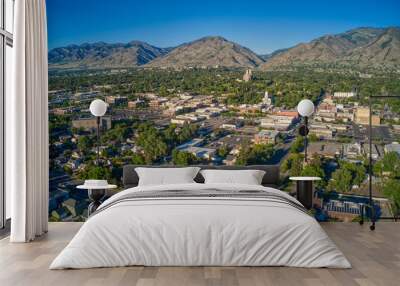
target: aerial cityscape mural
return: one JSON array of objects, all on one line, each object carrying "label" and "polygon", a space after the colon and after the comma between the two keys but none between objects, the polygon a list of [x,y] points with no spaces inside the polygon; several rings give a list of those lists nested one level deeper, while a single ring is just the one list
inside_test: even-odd
[{"label": "aerial cityscape mural", "polygon": [[[381,5],[382,17],[371,19],[358,13],[350,16],[332,8],[325,16],[351,17],[346,22],[322,19],[318,13],[331,9],[318,2],[302,5],[297,12],[283,12],[278,3],[252,10],[224,6],[206,1],[203,7],[187,7],[172,0],[174,12],[165,3],[151,11],[134,3],[122,10],[120,0],[112,7],[105,1],[86,1],[72,17],[71,21],[65,21],[63,10],[71,12],[76,1],[48,1],[49,29],[49,55],[50,201],[49,216],[51,221],[83,221],[87,217],[88,193],[75,187],[87,179],[106,179],[122,188],[122,167],[127,164],[152,165],[166,164],[183,166],[197,164],[234,165],[279,164],[281,169],[281,189],[293,193],[295,186],[288,176],[309,175],[323,178],[316,185],[314,212],[317,219],[324,221],[356,221],[360,219],[361,205],[368,201],[368,173],[369,161],[368,126],[371,115],[372,125],[373,195],[377,218],[398,216],[400,206],[400,99],[372,100],[372,115],[368,107],[369,96],[400,95],[400,28],[393,11],[398,5],[394,0]],[[304,164],[304,138],[297,132],[302,121],[295,106],[304,98],[312,100],[316,110],[309,122],[308,163]],[[96,164],[96,119],[89,112],[89,103],[98,97],[108,104],[107,114],[101,119],[100,164]],[[346,4],[351,12],[360,8],[354,4]],[[82,16],[89,9],[93,10],[93,17]],[[249,31],[238,27],[247,22]],[[363,9],[373,9],[368,0]],[[130,15],[124,9],[138,12]],[[121,9],[119,15],[113,9]]]}]

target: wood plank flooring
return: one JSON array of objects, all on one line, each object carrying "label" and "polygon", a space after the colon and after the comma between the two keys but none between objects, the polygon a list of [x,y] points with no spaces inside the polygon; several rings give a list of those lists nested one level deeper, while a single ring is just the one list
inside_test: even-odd
[{"label": "wood plank flooring", "polygon": [[375,232],[369,231],[368,225],[360,226],[355,223],[327,223],[322,226],[350,261],[354,268],[348,270],[336,269],[311,269],[280,267],[133,267],[78,270],[48,270],[48,266],[54,258],[65,246],[80,227],[81,223],[50,223],[49,233],[43,237],[29,244],[10,244],[7,237],[0,241],[0,286],[44,286],[48,285],[61,286],[117,285],[156,286],[179,286],[183,285],[206,286],[227,285],[225,286],[304,285],[359,285],[363,286],[378,285],[387,286],[400,285],[400,223],[379,222]]}]

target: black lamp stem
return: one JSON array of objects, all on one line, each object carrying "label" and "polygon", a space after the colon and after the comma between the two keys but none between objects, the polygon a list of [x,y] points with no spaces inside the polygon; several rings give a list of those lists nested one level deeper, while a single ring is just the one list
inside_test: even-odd
[{"label": "black lamp stem", "polygon": [[97,166],[99,166],[100,162],[100,157],[99,159],[100,152],[99,154],[100,147],[99,149],[100,145],[100,141],[99,143],[100,135],[100,117],[96,117],[97,121]]},{"label": "black lamp stem", "polygon": [[307,154],[308,142],[307,135],[308,137],[308,117],[306,117],[308,116],[304,117],[305,127],[306,133],[304,137],[304,143],[305,159],[306,164],[308,160]]},{"label": "black lamp stem", "polygon": [[376,218],[375,217],[374,206],[372,196],[372,182],[373,168],[372,163],[373,165],[372,152],[372,98],[370,95],[369,100],[369,127],[368,131],[369,135],[369,164],[368,168],[369,178],[369,203],[371,214],[371,219],[372,225],[370,226],[371,230],[375,230],[375,222]]}]

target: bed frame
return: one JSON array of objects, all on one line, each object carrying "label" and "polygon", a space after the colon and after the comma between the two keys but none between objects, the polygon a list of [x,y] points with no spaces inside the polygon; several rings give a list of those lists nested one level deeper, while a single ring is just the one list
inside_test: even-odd
[{"label": "bed frame", "polygon": [[[279,165],[262,165],[240,166],[218,166],[200,165],[196,165],[196,167],[200,167],[202,170],[206,169],[229,170],[250,170],[255,169],[260,170],[264,170],[266,173],[263,178],[262,182],[262,186],[278,188],[280,181],[280,169]],[[127,165],[123,167],[123,176],[122,180],[125,189],[135,187],[138,185],[139,177],[135,170],[136,167],[163,168],[169,168],[174,167],[179,168],[181,167],[166,165],[159,166],[133,165]],[[204,183],[204,179],[200,173],[194,178],[197,183]]]}]

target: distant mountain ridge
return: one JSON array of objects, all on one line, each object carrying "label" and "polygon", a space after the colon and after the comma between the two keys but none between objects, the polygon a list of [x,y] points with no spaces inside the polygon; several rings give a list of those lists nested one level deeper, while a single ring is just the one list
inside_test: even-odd
[{"label": "distant mountain ridge", "polygon": [[240,68],[252,68],[264,70],[284,69],[288,67],[314,65],[333,65],[347,66],[352,68],[361,67],[381,67],[400,68],[400,27],[378,28],[361,27],[338,34],[322,36],[307,43],[301,43],[293,47],[279,50],[267,55],[258,55],[249,49],[219,36],[209,36],[190,42],[182,44],[174,48],[160,48],[141,41],[134,41],[127,43],[109,44],[101,42],[91,44],[73,45],[52,49],[49,53],[49,69],[56,69],[126,68],[135,67],[180,69],[185,68],[212,68],[217,67]]},{"label": "distant mountain ridge", "polygon": [[133,67],[145,64],[160,56],[167,54],[171,50],[168,48],[159,48],[144,42],[138,41],[133,41],[125,44],[120,43],[114,44],[109,44],[101,42],[90,44],[86,43],[81,45],[72,45],[65,47],[52,49],[48,56],[50,68],[108,68]]},{"label": "distant mountain ridge", "polygon": [[167,68],[207,67],[242,67],[255,68],[265,61],[262,58],[249,49],[238,44],[230,41],[222,37],[216,36],[208,36],[192,42],[186,43],[174,49],[169,53],[162,57],[156,59],[146,65],[150,67]]},{"label": "distant mountain ridge", "polygon": [[346,57],[348,61],[366,65],[378,65],[382,63],[391,65],[389,64],[398,65],[400,62],[400,28],[390,28],[381,34],[375,39],[366,45],[362,46],[351,51]]},{"label": "distant mountain ridge", "polygon": [[[382,65],[395,66],[400,66],[399,37],[400,28],[392,27],[394,28],[361,28],[350,30],[344,33],[333,35],[326,35],[306,43],[302,43],[288,49],[282,53],[277,54],[269,58],[260,68],[264,70],[273,69],[296,65],[321,64],[334,64],[357,67]],[[382,41],[389,43],[389,47],[384,47]],[[387,53],[391,56],[382,56]]]}]

